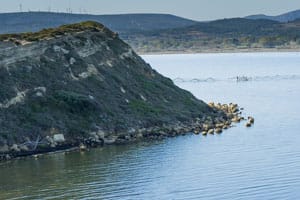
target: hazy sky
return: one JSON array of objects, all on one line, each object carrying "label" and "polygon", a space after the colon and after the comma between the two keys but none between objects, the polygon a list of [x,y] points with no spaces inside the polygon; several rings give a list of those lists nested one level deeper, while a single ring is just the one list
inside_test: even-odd
[{"label": "hazy sky", "polygon": [[84,12],[94,14],[105,14],[128,13],[167,13],[197,20],[206,20],[235,17],[242,17],[247,15],[263,13],[269,15],[275,15],[294,10],[300,9],[300,0],[0,0],[0,12],[13,12],[20,11],[22,3],[22,10],[25,11],[31,10],[32,11],[53,11],[66,12],[68,7],[70,7],[73,13],[82,13]]}]

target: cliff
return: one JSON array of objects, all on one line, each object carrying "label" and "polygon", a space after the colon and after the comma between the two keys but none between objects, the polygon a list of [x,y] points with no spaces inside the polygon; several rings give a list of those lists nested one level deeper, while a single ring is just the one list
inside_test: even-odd
[{"label": "cliff", "polygon": [[159,74],[146,63],[125,43],[114,33],[102,25],[95,22],[85,22],[79,24],[67,25],[54,29],[47,29],[37,33],[31,33],[4,35],[0,35],[0,154],[9,154],[13,156],[77,146],[81,144],[93,145],[115,143],[120,143],[139,138],[172,135],[190,131],[197,120],[208,118],[213,119],[219,117],[226,118],[225,114],[213,109],[190,93],[175,86],[171,80]]}]

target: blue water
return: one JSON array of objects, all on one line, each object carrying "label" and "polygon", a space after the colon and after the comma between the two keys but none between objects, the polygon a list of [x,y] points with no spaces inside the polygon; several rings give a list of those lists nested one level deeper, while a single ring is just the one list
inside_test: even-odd
[{"label": "blue water", "polygon": [[[210,135],[206,137],[193,135],[182,136],[159,141],[95,149],[89,152],[81,153],[58,154],[35,159],[31,158],[0,164],[0,199],[179,199],[220,199],[224,200],[247,199],[268,199],[272,200],[293,199],[300,199],[300,100],[300,53],[245,53],[241,54],[205,54],[183,55],[159,55],[143,56],[157,71],[176,80],[177,85],[192,92],[195,96],[206,101],[212,101],[225,103],[234,102],[245,108],[244,114],[255,116],[255,126],[246,129],[243,124],[239,125],[226,131],[220,135]],[[236,82],[235,76],[247,76],[252,80],[243,82]]]}]

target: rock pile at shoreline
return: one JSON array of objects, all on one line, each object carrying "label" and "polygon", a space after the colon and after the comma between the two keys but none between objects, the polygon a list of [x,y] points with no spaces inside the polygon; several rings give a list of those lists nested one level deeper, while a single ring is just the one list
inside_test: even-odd
[{"label": "rock pile at shoreline", "polygon": [[[50,147],[37,151],[31,151],[31,150],[22,148],[22,145],[13,144],[12,146],[5,146],[0,148],[0,160],[8,160],[15,157],[20,157],[31,155],[35,155],[38,153],[45,153],[60,150],[67,150],[71,148],[74,150],[84,151],[92,147],[98,147],[108,145],[117,145],[136,142],[140,141],[159,140],[170,137],[173,137],[193,133],[197,135],[202,134],[203,136],[216,134],[220,134],[224,131],[234,126],[233,123],[239,123],[246,120],[242,115],[241,108],[236,104],[231,103],[229,104],[223,104],[210,102],[209,105],[217,115],[216,117],[208,116],[199,117],[187,123],[176,123],[169,125],[156,126],[136,129],[132,128],[126,132],[116,134],[99,130],[95,132],[90,132],[90,137],[84,139],[79,143],[75,143],[67,146],[64,139],[64,135],[60,134],[53,135],[53,138],[46,137],[47,143]],[[245,127],[251,127],[254,123],[254,118],[249,116]]]},{"label": "rock pile at shoreline", "polygon": [[241,110],[243,110],[239,108],[238,104],[228,103],[230,104],[224,104],[211,102],[207,104],[217,112],[221,113],[225,113],[225,116],[217,118],[213,120],[210,118],[204,118],[199,121],[201,125],[194,130],[194,133],[197,134],[201,133],[202,135],[213,134],[215,133],[219,134],[223,132],[223,130],[225,130],[231,127],[232,127],[232,123],[238,123],[246,119],[240,115],[242,114]]}]

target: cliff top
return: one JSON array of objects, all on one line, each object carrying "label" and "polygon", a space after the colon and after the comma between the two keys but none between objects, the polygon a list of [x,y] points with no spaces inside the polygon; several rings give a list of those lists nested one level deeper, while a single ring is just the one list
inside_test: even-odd
[{"label": "cliff top", "polygon": [[21,41],[30,41],[28,42],[38,41],[42,40],[56,37],[65,35],[67,34],[80,32],[85,31],[103,32],[113,34],[115,34],[112,32],[103,25],[97,22],[91,21],[86,21],[84,22],[79,23],[64,25],[56,28],[52,28],[44,29],[38,32],[19,33],[17,34],[4,34],[0,35],[0,41],[10,41],[15,42],[20,40]]}]

